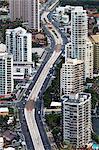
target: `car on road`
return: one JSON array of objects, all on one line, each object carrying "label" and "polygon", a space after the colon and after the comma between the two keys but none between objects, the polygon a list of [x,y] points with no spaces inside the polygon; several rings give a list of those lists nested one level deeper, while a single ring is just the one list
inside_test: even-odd
[{"label": "car on road", "polygon": [[40,111],[38,111],[39,116],[40,115]]},{"label": "car on road", "polygon": [[28,101],[28,98],[25,98],[25,101]]},{"label": "car on road", "polygon": [[27,99],[29,95],[26,95],[26,97]]}]

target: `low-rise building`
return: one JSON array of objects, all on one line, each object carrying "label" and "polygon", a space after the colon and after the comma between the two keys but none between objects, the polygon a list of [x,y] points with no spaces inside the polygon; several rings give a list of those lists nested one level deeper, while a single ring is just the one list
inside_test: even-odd
[{"label": "low-rise building", "polygon": [[64,7],[60,7],[60,6],[56,8],[56,11],[54,15],[57,17],[58,21],[64,24],[68,24],[69,20],[69,15],[67,15],[68,10],[69,12],[69,7],[68,6]]},{"label": "low-rise building", "polygon": [[52,101],[50,105],[51,108],[54,108],[52,107],[57,108],[61,108],[61,102],[58,102]]},{"label": "low-rise building", "polygon": [[1,107],[0,110],[0,116],[5,116],[9,114],[9,109],[6,107]]},{"label": "low-rise building", "polygon": [[14,63],[13,74],[13,79],[24,79],[24,76],[27,75],[31,75],[33,70],[33,62],[14,62],[13,65]]},{"label": "low-rise building", "polygon": [[34,44],[35,45],[36,44],[37,45],[41,45],[42,47],[46,45],[47,39],[46,41],[46,36],[42,33],[38,33],[34,35],[33,34],[32,41]]},{"label": "low-rise building", "polygon": [[3,133],[3,137],[6,141],[11,142],[17,137],[17,134],[16,133],[9,130],[7,130]]}]

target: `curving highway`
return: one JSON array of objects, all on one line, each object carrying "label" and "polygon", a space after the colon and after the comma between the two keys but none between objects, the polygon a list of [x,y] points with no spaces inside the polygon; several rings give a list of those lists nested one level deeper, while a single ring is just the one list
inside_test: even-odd
[{"label": "curving highway", "polygon": [[[49,28],[49,20],[48,18],[49,12],[44,12],[42,20],[44,24],[46,19],[46,23],[45,27],[48,32],[52,35],[53,38],[54,36],[55,44],[54,51],[50,58],[49,59],[45,64],[44,66],[43,64],[42,70],[41,70],[39,75],[38,76],[37,80],[36,80],[34,85],[33,86],[32,90],[30,92],[27,104],[26,105],[24,111],[25,117],[29,131],[33,144],[35,150],[45,150],[45,148],[43,142],[41,138],[40,132],[38,128],[37,122],[35,116],[35,105],[37,100],[39,96],[40,91],[47,77],[47,76],[49,73],[54,64],[59,57],[61,53],[61,48],[63,44],[63,42],[62,38],[60,34],[51,22],[50,23],[51,28],[50,26]],[[55,1],[52,5],[54,6],[52,7],[56,6],[56,2]],[[51,7],[50,7],[51,9],[53,8]]]}]

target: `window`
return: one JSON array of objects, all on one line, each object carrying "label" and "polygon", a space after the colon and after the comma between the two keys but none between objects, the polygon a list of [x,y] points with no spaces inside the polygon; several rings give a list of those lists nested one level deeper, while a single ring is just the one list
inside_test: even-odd
[{"label": "window", "polygon": [[16,72],[20,72],[20,68],[18,68],[17,67]]}]

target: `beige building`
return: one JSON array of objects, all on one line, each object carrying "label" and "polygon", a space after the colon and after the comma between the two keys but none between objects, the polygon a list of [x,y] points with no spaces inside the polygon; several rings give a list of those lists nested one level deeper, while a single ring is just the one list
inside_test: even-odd
[{"label": "beige building", "polygon": [[79,93],[77,92],[82,92],[84,88],[83,84],[84,82],[84,68],[83,61],[75,59],[69,59],[69,58],[64,62],[66,63],[62,64],[61,72],[60,77],[60,93],[61,95],[65,94],[68,95],[72,92]]},{"label": "beige building", "polygon": [[[85,54],[85,59],[83,59],[85,60],[81,59],[82,60],[85,62],[84,65],[84,79],[89,78],[93,78],[93,45],[90,39],[87,37],[86,40],[86,50],[84,56]],[[70,58],[74,58],[72,55],[72,51],[73,53],[72,48],[72,43],[70,42],[71,43],[67,43],[65,47],[65,59]],[[79,54],[81,52],[80,50]]]},{"label": "beige building", "polygon": [[95,35],[92,35],[90,38],[93,44],[94,49],[93,52],[93,61],[94,71],[98,71],[99,73],[99,34]]}]

